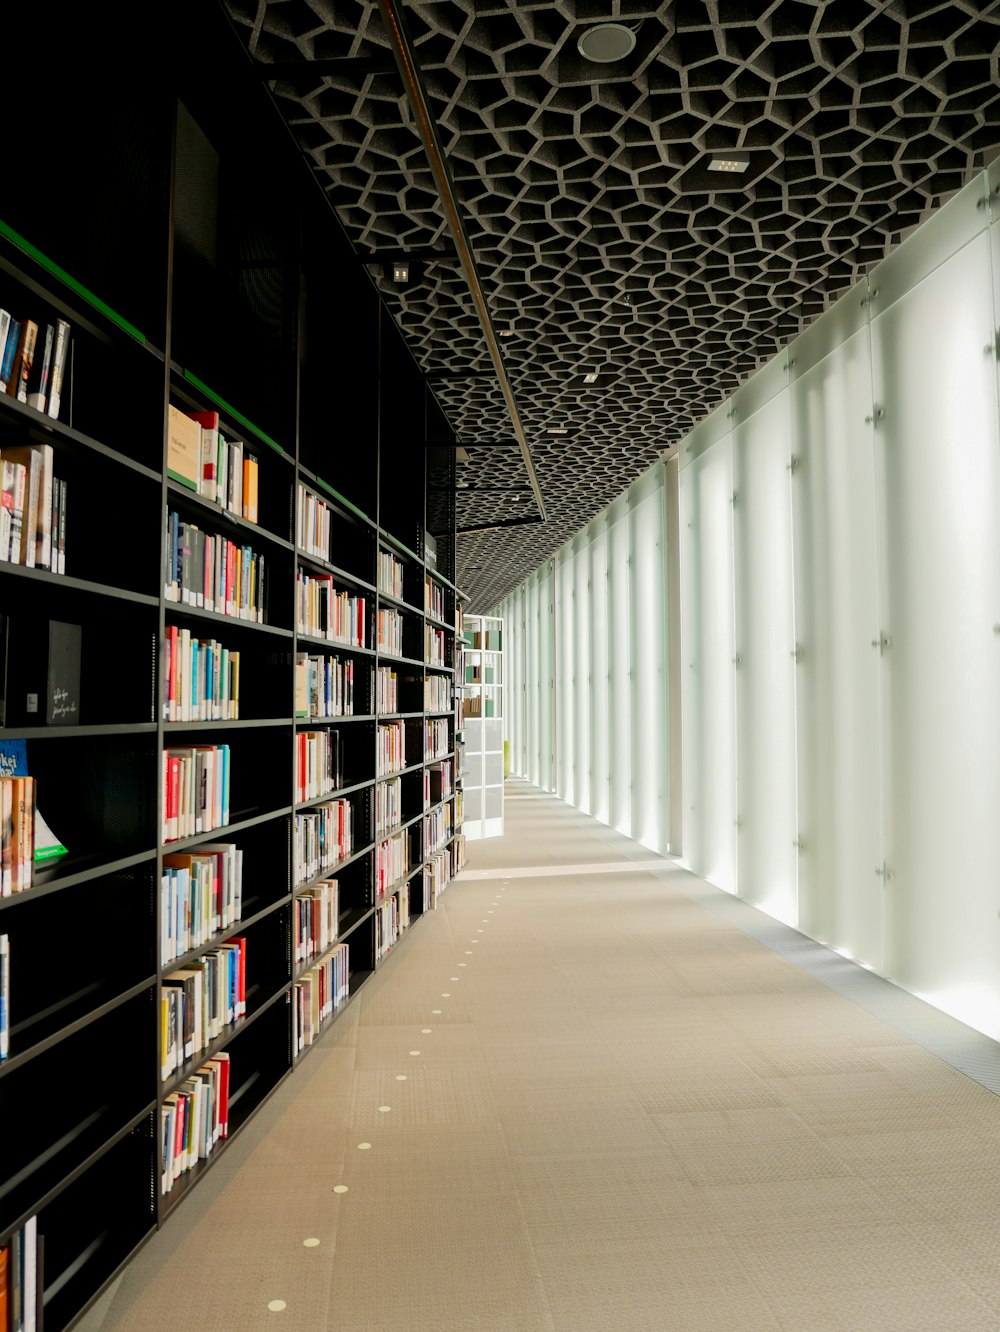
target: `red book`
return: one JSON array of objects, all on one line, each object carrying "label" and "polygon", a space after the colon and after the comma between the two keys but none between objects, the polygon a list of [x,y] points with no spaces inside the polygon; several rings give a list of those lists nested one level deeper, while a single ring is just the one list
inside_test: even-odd
[{"label": "red book", "polygon": [[237,995],[239,1008],[238,1017],[245,1017],[246,1009],[245,996],[246,992],[245,979],[246,957],[246,939],[242,936],[230,938],[229,943],[238,945],[239,951]]},{"label": "red book", "polygon": [[176,720],[177,683],[178,667],[177,659],[179,632],[177,626],[171,625],[167,628],[169,667],[167,694],[167,720]]},{"label": "red book", "polygon": [[0,1249],[0,1328],[6,1329],[9,1325],[8,1278],[8,1259],[9,1251],[6,1246]]},{"label": "red book", "polygon": [[220,1081],[219,1104],[220,1138],[228,1137],[229,1094],[230,1078],[230,1057],[228,1053],[224,1052],[216,1056],[213,1062],[217,1063]]},{"label": "red book", "polygon": [[165,840],[176,840],[178,835],[179,792],[180,778],[180,758],[175,755],[168,755],[167,771],[166,800],[166,835]]}]

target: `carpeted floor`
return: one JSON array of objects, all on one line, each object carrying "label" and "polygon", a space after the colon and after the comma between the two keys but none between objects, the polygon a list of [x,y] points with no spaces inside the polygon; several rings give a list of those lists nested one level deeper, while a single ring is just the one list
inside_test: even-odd
[{"label": "carpeted floor", "polygon": [[470,845],[470,867],[124,1274],[79,1325],[81,1332],[258,1332],[790,1332],[985,1332],[1000,1328],[997,1216],[1000,1193],[1000,1099],[869,1010],[761,943],[710,902],[716,891],[569,807],[520,783],[508,783],[505,837]]}]

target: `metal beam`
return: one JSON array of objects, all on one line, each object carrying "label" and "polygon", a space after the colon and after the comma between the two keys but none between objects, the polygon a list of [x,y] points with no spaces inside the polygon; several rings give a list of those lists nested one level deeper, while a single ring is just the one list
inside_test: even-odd
[{"label": "metal beam", "polygon": [[456,528],[456,535],[483,533],[503,528],[517,527],[527,525],[535,525],[543,523],[545,519],[539,516],[526,517],[502,520],[488,524]]},{"label": "metal beam", "polygon": [[267,62],[255,60],[254,68],[258,76],[264,80],[293,81],[303,76],[313,79],[330,75],[345,73],[357,76],[396,74],[399,69],[394,59],[387,55],[378,57],[334,58],[311,60]]},{"label": "metal beam", "polygon": [[[503,393],[519,448],[526,467],[541,521],[545,522],[545,508],[529,447],[520,420],[512,387],[509,381],[469,241],[460,212],[454,188],[408,35],[403,25],[398,0],[379,0],[379,6],[402,80],[476,309],[479,316],[487,344]],[[520,524],[523,520],[508,520],[508,524]]]}]

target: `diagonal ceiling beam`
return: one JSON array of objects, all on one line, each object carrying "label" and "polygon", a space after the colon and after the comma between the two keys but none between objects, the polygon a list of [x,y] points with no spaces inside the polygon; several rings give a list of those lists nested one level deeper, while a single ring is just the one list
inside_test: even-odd
[{"label": "diagonal ceiling beam", "polygon": [[512,387],[509,381],[468,238],[458,205],[457,198],[408,35],[404,28],[397,0],[379,0],[379,6],[400,74],[458,253],[469,289],[473,299],[508,410],[518,445],[526,468],[541,522],[546,520],[545,508],[529,447],[520,420]]}]

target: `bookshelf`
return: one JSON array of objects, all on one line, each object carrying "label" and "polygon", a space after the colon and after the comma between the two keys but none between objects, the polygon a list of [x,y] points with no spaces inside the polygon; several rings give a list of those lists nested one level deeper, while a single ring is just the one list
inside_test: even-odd
[{"label": "bookshelf", "polygon": [[[69,323],[70,351],[58,419],[4,394],[0,399],[0,449],[51,449],[54,476],[66,484],[65,573],[0,560],[0,621],[7,709],[0,753],[27,766],[38,809],[67,852],[34,864],[29,884],[0,897],[7,1047],[0,1046],[0,1117],[17,1148],[0,1154],[0,1249],[30,1249],[38,1329],[69,1329],[134,1253],[172,1213],[441,893],[463,860],[457,745],[453,506],[441,501],[452,456],[440,411],[220,11],[179,4],[153,50],[126,69],[74,57],[123,25],[128,11],[108,4],[100,17],[71,18],[12,79],[25,96],[40,77],[55,91],[38,116],[67,163],[57,188],[43,159],[27,162],[0,222],[0,308],[39,324]],[[54,683],[50,622],[79,627],[79,645],[67,658],[79,705],[66,721],[46,725],[45,703]],[[199,473],[189,482],[171,433],[171,408],[186,421],[199,412]],[[32,691],[42,700],[37,715],[17,707]],[[33,687],[21,663],[46,667]],[[192,32],[199,35],[199,62],[187,59]]]},{"label": "bookshelf", "polygon": [[504,774],[503,751],[504,684],[503,667],[503,620],[497,617],[465,615],[461,635],[461,681],[464,749],[462,787],[464,834],[471,840],[499,836],[503,831],[503,788]]}]

